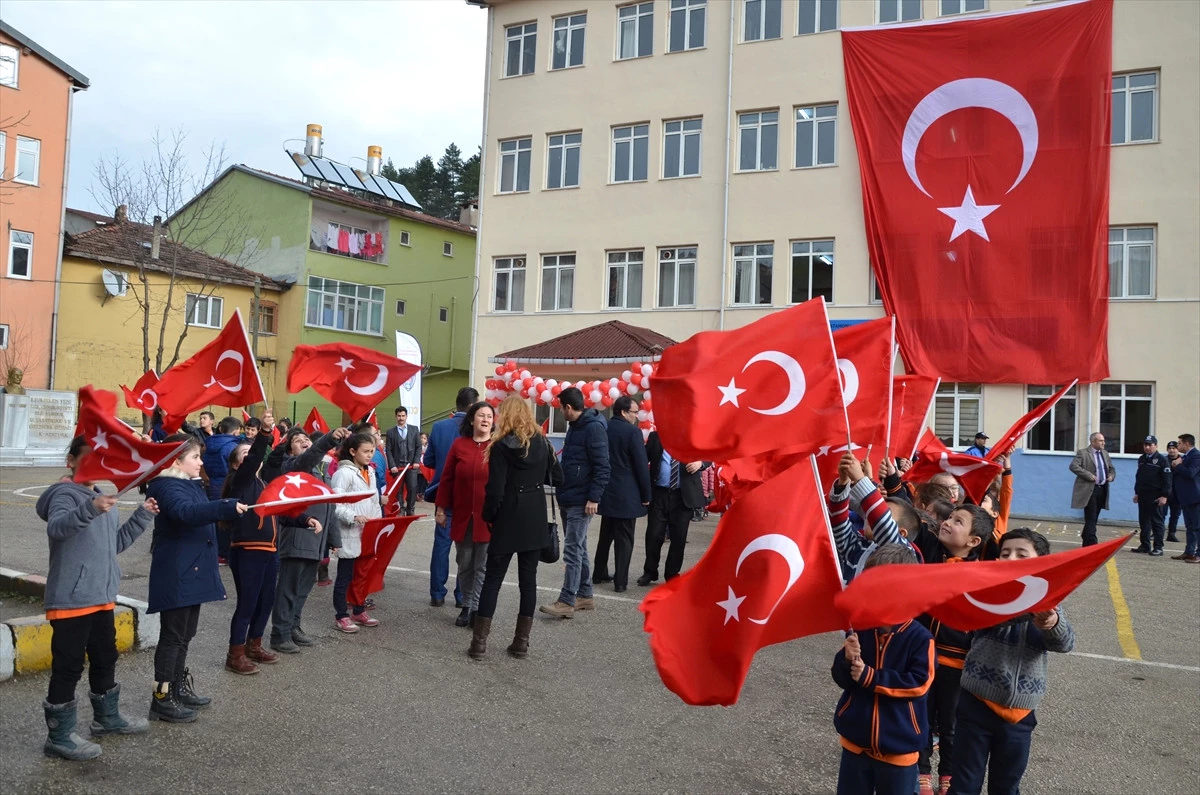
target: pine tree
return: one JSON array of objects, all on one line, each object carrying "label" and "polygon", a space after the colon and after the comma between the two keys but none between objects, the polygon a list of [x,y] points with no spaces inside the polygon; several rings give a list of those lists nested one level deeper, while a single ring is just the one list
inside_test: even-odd
[{"label": "pine tree", "polygon": [[479,198],[480,187],[481,153],[477,152],[464,162],[460,171],[459,186],[460,198],[458,205]]},{"label": "pine tree", "polygon": [[436,188],[436,206],[428,211],[446,219],[457,219],[460,193],[459,186],[463,164],[461,156],[461,150],[452,142],[447,147],[437,165]]},{"label": "pine tree", "polygon": [[416,162],[412,169],[402,169],[398,172],[401,179],[397,180],[406,186],[427,214],[439,215],[435,208],[440,205],[437,194],[437,169],[431,157],[427,155]]}]

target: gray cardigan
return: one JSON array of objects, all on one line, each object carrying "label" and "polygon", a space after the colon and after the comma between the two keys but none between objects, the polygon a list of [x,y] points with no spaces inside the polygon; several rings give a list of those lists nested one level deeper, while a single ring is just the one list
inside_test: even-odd
[{"label": "gray cardigan", "polygon": [[45,609],[69,609],[108,604],[116,599],[121,573],[115,557],[130,546],[151,524],[153,515],[139,506],[132,516],[122,524],[116,507],[104,513],[98,512],[91,501],[98,495],[94,489],[76,483],[64,481],[54,484],[42,494],[36,505],[37,515],[46,521],[49,541],[49,565],[44,603]]},{"label": "gray cardigan", "polygon": [[965,661],[961,682],[962,688],[978,697],[1006,707],[1035,710],[1046,691],[1048,651],[1063,653],[1072,651],[1075,632],[1059,606],[1057,624],[1048,631],[1037,630],[1029,614],[994,627],[974,632]]}]

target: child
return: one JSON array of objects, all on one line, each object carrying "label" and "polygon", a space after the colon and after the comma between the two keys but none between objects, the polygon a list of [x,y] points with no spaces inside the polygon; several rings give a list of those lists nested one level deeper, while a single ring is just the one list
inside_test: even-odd
[{"label": "child", "polygon": [[[1066,653],[1073,649],[1074,633],[1061,608],[1026,615],[974,633],[962,674],[962,694],[958,704],[959,741],[955,748],[954,776],[949,793],[980,793],[986,769],[989,792],[1016,793],[1028,762],[1032,731],[1037,724],[1035,709],[1045,693],[1048,651]],[[1000,560],[1024,559],[1050,554],[1049,542],[1043,535],[1027,528],[1017,528],[1005,534],[1000,542]]]},{"label": "child", "polygon": [[333,491],[339,493],[371,491],[371,495],[355,503],[335,504],[335,515],[341,531],[341,546],[337,553],[338,560],[337,573],[333,588],[333,599],[335,611],[335,629],[350,634],[357,633],[359,625],[370,627],[379,626],[379,621],[368,614],[361,603],[347,605],[347,591],[353,578],[356,565],[366,565],[370,555],[364,555],[361,546],[362,527],[370,520],[383,517],[373,470],[370,465],[376,449],[373,436],[366,433],[358,433],[348,438],[343,445],[337,470],[331,484]]},{"label": "child", "polygon": [[150,708],[150,719],[172,722],[192,722],[199,716],[194,708],[208,705],[212,699],[195,694],[186,661],[189,644],[196,633],[201,603],[226,599],[218,568],[215,523],[232,520],[247,510],[247,506],[233,499],[210,501],[199,478],[202,465],[201,444],[192,435],[178,434],[167,438],[166,442],[184,442],[183,452],[170,466],[149,482],[148,496],[156,501],[160,511],[155,520],[147,613],[161,613],[159,641],[155,651],[155,689]]},{"label": "child", "polygon": [[[832,488],[827,501],[844,580],[848,582],[861,572],[870,555],[876,547],[888,544],[901,544],[916,556],[908,539],[909,533],[916,534],[919,521],[911,506],[901,501],[887,501],[866,475],[862,465],[851,452],[846,452],[839,463],[839,478]],[[850,521],[849,508],[851,496],[857,500],[867,521],[861,533],[854,530]]]},{"label": "child", "polygon": [[[934,649],[930,633],[917,622],[909,620],[900,625],[882,627],[848,635],[832,666],[832,678],[843,690],[833,718],[842,749],[837,788],[838,795],[911,795],[916,787],[918,750],[926,745],[928,730],[924,697],[933,679]],[[863,567],[917,562],[910,549],[898,544],[885,544],[873,551]]]},{"label": "child", "polygon": [[[123,716],[119,710],[120,685],[114,681],[118,653],[116,644],[115,605],[121,573],[116,559],[118,554],[131,546],[150,524],[159,507],[153,499],[147,499],[124,524],[120,524],[116,496],[103,495],[90,482],[81,484],[65,478],[42,493],[35,508],[39,517],[46,521],[49,540],[49,570],[46,579],[44,606],[52,631],[51,646],[52,670],[47,697],[42,705],[49,733],[43,748],[45,754],[79,762],[101,755],[101,747],[76,735],[76,687],[83,673],[85,654],[89,663],[90,700],[93,710],[92,737],[113,733],[132,734],[148,731],[148,720]],[[65,461],[72,476],[90,451],[86,438],[80,435],[71,441]]]}]

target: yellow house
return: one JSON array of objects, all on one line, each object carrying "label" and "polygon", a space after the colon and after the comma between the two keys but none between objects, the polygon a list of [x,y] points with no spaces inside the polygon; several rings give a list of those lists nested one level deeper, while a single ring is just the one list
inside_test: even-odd
[{"label": "yellow house", "polygon": [[[289,404],[284,387],[290,350],[279,350],[276,335],[279,323],[280,296],[290,285],[254,273],[222,259],[173,243],[161,231],[156,242],[153,227],[119,219],[66,238],[63,255],[59,324],[55,347],[55,389],[75,390],[87,384],[119,393],[121,383],[131,387],[148,367],[162,373],[174,363],[184,361],[212,340],[238,308],[250,332],[267,398],[278,418]],[[118,416],[131,422],[140,422],[140,412],[127,408],[121,399]],[[252,322],[256,282],[259,290],[257,336]],[[215,407],[218,418],[237,410]]]}]

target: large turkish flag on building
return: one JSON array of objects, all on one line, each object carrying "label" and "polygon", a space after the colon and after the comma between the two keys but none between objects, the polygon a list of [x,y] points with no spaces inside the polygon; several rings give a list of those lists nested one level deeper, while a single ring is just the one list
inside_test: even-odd
[{"label": "large turkish flag on building", "polygon": [[860,161],[867,243],[886,309],[897,317],[898,338],[908,369],[952,381],[1048,384],[1107,378],[1109,140],[1111,132],[1112,0],[1034,6],[1016,13],[842,32],[848,101]]}]

